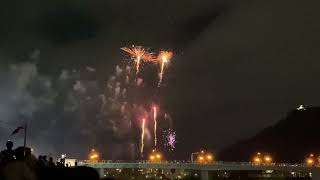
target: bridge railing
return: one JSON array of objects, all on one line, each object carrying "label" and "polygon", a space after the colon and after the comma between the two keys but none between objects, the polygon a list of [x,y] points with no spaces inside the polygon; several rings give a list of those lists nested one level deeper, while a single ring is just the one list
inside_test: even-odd
[{"label": "bridge railing", "polygon": [[[192,164],[199,165],[199,163],[193,163],[189,161],[174,161],[176,160],[170,161],[166,161],[152,162],[145,160],[130,161],[122,160],[99,160],[95,161],[89,160],[82,160],[78,161],[79,166],[80,165],[96,164],[113,163],[129,163],[148,164],[190,164],[188,165]],[[216,162],[201,164],[202,165],[217,165],[226,166],[230,165],[247,166],[266,166],[285,167],[310,167],[305,164],[285,163],[276,163],[262,164],[264,163],[258,164],[250,162],[230,162],[216,161]]]}]

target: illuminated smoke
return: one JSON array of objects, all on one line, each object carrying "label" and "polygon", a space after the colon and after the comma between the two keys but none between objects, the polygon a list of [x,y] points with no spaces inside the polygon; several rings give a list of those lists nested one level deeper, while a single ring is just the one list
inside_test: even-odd
[{"label": "illuminated smoke", "polygon": [[[99,79],[94,80],[86,78],[86,75],[94,76],[98,74],[97,70],[89,66],[84,66],[83,69],[62,69],[60,74],[56,76],[47,76],[39,74],[37,65],[33,63],[21,63],[13,65],[3,73],[0,79],[1,83],[0,94],[1,101],[0,106],[0,110],[1,118],[9,123],[11,127],[0,131],[1,140],[5,141],[12,128],[21,124],[22,120],[26,119],[30,120],[30,135],[28,143],[39,153],[51,153],[54,155],[67,151],[75,157],[83,158],[84,147],[99,145],[104,148],[105,143],[109,145],[106,149],[106,154],[113,153],[109,151],[120,151],[111,158],[118,158],[123,157],[128,154],[134,154],[139,155],[141,116],[152,119],[152,108],[150,112],[150,106],[153,101],[152,96],[157,91],[157,87],[147,87],[148,84],[156,84],[156,82],[149,82],[148,78],[145,78],[144,70],[140,69],[139,77],[136,77],[136,71],[135,66],[131,66],[132,62],[131,61],[120,62],[113,69],[113,73],[109,74],[107,80]],[[154,146],[161,146],[160,139],[156,135],[164,123],[163,118],[166,119],[157,111],[153,114],[155,123],[145,123],[143,144],[145,149],[152,146],[152,134],[148,131],[154,128],[155,141]],[[73,148],[61,146],[62,141],[73,146]],[[22,143],[18,139],[17,144]],[[34,57],[40,56],[35,53]],[[143,56],[147,59],[151,57]],[[126,148],[129,144],[131,148]]]}]

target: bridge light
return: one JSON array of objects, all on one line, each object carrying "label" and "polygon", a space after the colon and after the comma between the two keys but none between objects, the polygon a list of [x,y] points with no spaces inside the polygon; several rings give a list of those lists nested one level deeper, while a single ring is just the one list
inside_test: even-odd
[{"label": "bridge light", "polygon": [[158,153],[156,156],[157,159],[160,159],[161,157],[160,153],[159,155]]},{"label": "bridge light", "polygon": [[205,160],[204,159],[203,156],[199,156],[198,160],[199,159],[201,161]]},{"label": "bridge light", "polygon": [[210,163],[212,162],[214,158],[213,155],[209,154],[207,154],[206,156],[206,160],[209,164]]},{"label": "bridge light", "polygon": [[[213,157],[212,153],[208,153],[203,150],[202,150],[198,152],[196,152],[191,154],[191,162],[202,163],[211,163],[214,159],[214,155]],[[194,162],[194,157],[196,157],[196,159]]]},{"label": "bridge light", "polygon": [[267,154],[264,158],[265,163],[271,163],[272,161],[272,157],[268,155]]},{"label": "bridge light", "polygon": [[268,164],[272,162],[273,160],[271,156],[266,153],[263,153],[257,152],[255,156],[253,158],[253,163],[258,164],[264,163]]},{"label": "bridge light", "polygon": [[156,158],[154,156],[149,156],[151,157],[148,159],[153,160]]},{"label": "bridge light", "polygon": [[153,150],[149,156],[149,161],[154,162],[160,162],[162,159],[162,154],[158,152],[155,150]]},{"label": "bridge light", "polygon": [[257,165],[262,163],[262,160],[260,156],[255,156],[253,159],[253,163]]},{"label": "bridge light", "polygon": [[98,152],[94,149],[91,149],[91,151],[89,155],[89,160],[91,160],[95,161],[99,160],[100,156]]},{"label": "bridge light", "polygon": [[90,156],[90,160],[98,160],[99,157],[98,154],[93,154]]},{"label": "bridge light", "polygon": [[306,164],[310,166],[314,165],[314,159],[311,157],[310,157],[306,159]]}]

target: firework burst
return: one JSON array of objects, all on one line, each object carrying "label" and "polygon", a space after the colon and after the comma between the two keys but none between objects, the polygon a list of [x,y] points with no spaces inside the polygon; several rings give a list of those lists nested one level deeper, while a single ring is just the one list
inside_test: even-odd
[{"label": "firework burst", "polygon": [[172,59],[173,55],[173,53],[169,51],[161,51],[158,56],[157,60],[159,61],[161,65],[160,73],[159,77],[160,75],[159,80],[158,87],[160,87],[163,79],[164,69],[165,65]]},{"label": "firework burst", "polygon": [[130,54],[134,60],[136,68],[136,74],[138,74],[140,70],[140,67],[141,61],[149,61],[153,62],[157,60],[156,59],[152,54],[147,52],[142,46],[133,46],[131,47],[127,47],[119,48],[122,50]]},{"label": "firework burst", "polygon": [[168,130],[164,132],[165,134],[164,133],[165,143],[165,147],[166,147],[170,150],[168,151],[173,151],[175,149],[176,141],[177,143],[176,138],[176,132],[171,129]]}]

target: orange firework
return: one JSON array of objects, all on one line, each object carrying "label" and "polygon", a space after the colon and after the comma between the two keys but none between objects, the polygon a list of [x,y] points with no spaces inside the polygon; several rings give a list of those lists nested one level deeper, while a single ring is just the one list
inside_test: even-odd
[{"label": "orange firework", "polygon": [[130,54],[135,60],[136,70],[136,74],[138,74],[140,69],[140,64],[141,60],[145,61],[149,61],[154,62],[156,59],[152,54],[147,52],[143,47],[139,46],[133,46],[130,48],[126,47],[120,48],[122,50]]},{"label": "orange firework", "polygon": [[161,51],[158,56],[157,60],[161,62],[160,77],[158,85],[158,87],[160,87],[162,82],[164,69],[165,64],[169,62],[172,58],[173,57],[173,53],[169,51]]}]

